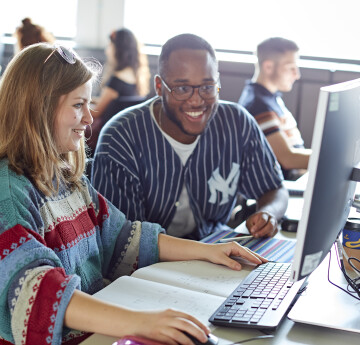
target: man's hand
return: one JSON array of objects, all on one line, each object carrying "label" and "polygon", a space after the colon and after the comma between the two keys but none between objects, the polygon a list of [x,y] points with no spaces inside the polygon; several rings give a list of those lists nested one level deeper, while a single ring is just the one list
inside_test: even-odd
[{"label": "man's hand", "polygon": [[274,216],[267,212],[256,212],[249,217],[246,222],[246,225],[249,231],[255,238],[264,237],[269,237],[273,236],[277,233],[278,229],[278,224],[277,220]]}]

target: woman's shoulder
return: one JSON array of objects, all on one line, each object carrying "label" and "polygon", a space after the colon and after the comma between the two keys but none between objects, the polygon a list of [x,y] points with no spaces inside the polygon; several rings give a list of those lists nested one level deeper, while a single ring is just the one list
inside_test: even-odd
[{"label": "woman's shoulder", "polygon": [[27,190],[32,187],[30,180],[24,175],[18,174],[12,170],[7,159],[0,159],[0,189],[3,193],[0,193],[3,198],[9,197],[9,193],[17,190],[22,191]]},{"label": "woman's shoulder", "polygon": [[135,83],[129,83],[119,78],[115,75],[112,75],[106,85],[108,87],[116,91],[119,95],[120,96],[132,96],[137,94],[136,85]]},{"label": "woman's shoulder", "polygon": [[31,182],[26,176],[18,174],[11,169],[7,160],[3,158],[0,162],[0,222],[4,227],[10,227],[14,224],[18,223],[20,218],[24,217],[33,206],[38,204],[38,203],[41,198],[39,194]]},{"label": "woman's shoulder", "polygon": [[128,84],[137,84],[135,83],[137,82],[136,75],[133,69],[129,67],[128,67],[118,71],[115,71],[113,75],[119,79],[120,80]]}]

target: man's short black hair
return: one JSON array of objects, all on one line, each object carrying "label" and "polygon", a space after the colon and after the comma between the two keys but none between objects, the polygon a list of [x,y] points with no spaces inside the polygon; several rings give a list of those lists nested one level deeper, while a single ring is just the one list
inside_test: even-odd
[{"label": "man's short black hair", "polygon": [[173,37],[166,42],[162,47],[161,53],[159,57],[159,74],[163,75],[166,63],[167,63],[172,52],[182,49],[204,50],[208,51],[210,55],[214,60],[217,63],[215,51],[211,45],[204,39],[194,34],[187,33],[185,34],[181,34]]},{"label": "man's short black hair", "polygon": [[257,55],[259,64],[266,60],[270,59],[275,59],[280,56],[288,52],[296,52],[300,49],[295,42],[281,37],[272,37],[267,39],[260,43],[257,47]]}]

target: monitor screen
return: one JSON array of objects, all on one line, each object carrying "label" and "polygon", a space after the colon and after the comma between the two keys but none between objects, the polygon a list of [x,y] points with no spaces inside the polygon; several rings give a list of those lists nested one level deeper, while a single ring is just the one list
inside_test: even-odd
[{"label": "monitor screen", "polygon": [[292,269],[292,280],[297,281],[309,275],[321,263],[345,225],[354,197],[356,182],[352,181],[353,168],[359,164],[360,160],[360,79],[321,88],[320,91],[312,141],[312,153],[308,168],[308,181],[304,196],[304,203],[302,215],[298,225],[297,242]]}]

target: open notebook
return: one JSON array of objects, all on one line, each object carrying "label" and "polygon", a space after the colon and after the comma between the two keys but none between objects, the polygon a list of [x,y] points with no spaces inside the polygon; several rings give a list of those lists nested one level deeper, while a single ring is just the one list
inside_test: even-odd
[{"label": "open notebook", "polygon": [[[161,310],[172,308],[191,314],[209,327],[214,328],[207,319],[249,273],[256,266],[244,264],[242,271],[234,271],[224,266],[202,261],[163,262],[139,269],[130,276],[122,276],[93,296],[102,300],[120,305],[124,307],[141,310]],[[118,339],[94,333],[86,343],[95,344],[113,344]],[[239,330],[227,330],[227,337],[234,340],[238,339]],[[246,338],[258,335],[255,330],[243,330],[243,337]],[[228,341],[219,344],[228,344]]]},{"label": "open notebook", "polygon": [[190,313],[209,326],[208,318],[254,267],[253,265],[243,265],[242,271],[235,271],[221,265],[218,265],[203,261],[195,261],[163,262],[139,269],[130,276],[125,276],[121,277],[94,295],[102,300],[118,304],[126,307],[145,310],[161,310],[165,308],[175,308]]}]

